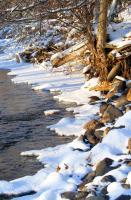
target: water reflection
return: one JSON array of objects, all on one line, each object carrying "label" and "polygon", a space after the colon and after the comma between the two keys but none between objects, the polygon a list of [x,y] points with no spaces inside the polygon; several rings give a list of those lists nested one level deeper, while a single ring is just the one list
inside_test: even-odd
[{"label": "water reflection", "polygon": [[[5,70],[0,70],[0,179],[10,180],[24,176],[33,174],[42,167],[40,163],[36,162],[34,158],[27,158],[20,156],[20,152],[22,151],[34,149],[39,149],[64,143],[68,142],[73,138],[65,137],[60,137],[46,129],[46,126],[55,123],[64,116],[69,115],[65,111],[65,105],[59,103],[52,99],[52,95],[47,92],[36,93],[32,91],[29,85],[25,84],[16,84],[12,83],[10,78]],[[58,114],[52,116],[44,117],[43,111],[50,109],[59,109],[62,111]]]}]

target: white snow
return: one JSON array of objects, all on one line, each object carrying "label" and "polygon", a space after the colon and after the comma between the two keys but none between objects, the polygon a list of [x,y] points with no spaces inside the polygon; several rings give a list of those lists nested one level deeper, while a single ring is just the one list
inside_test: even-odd
[{"label": "white snow", "polygon": [[53,110],[48,110],[44,111],[44,114],[47,116],[55,114],[60,112],[60,110],[52,109]]},{"label": "white snow", "polygon": [[[62,192],[76,190],[77,185],[81,183],[81,178],[87,173],[91,171],[91,167],[88,167],[86,158],[88,157],[88,153],[87,151],[89,148],[88,144],[85,144],[77,139],[73,141],[73,142],[66,145],[61,145],[53,148],[49,148],[41,150],[35,151],[23,152],[22,155],[30,156],[35,155],[39,161],[43,163],[46,167],[39,171],[33,176],[28,176],[14,180],[9,182],[5,181],[0,181],[0,193],[13,194],[19,194],[23,192],[35,191],[37,193],[36,194],[23,197],[19,198],[15,198],[18,199],[26,200],[31,199],[37,199],[37,198],[41,200],[45,199],[48,200],[55,200],[60,198],[59,194]],[[84,151],[83,152],[78,150],[80,149]],[[51,196],[53,196],[53,199],[50,199]],[[79,156],[79,161],[78,159]]]}]

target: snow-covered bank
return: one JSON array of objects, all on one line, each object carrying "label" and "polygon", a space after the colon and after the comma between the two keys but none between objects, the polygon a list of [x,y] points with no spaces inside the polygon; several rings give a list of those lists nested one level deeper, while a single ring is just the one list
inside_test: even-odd
[{"label": "snow-covered bank", "polygon": [[[61,193],[70,192],[76,192],[77,189],[86,194],[85,199],[92,200],[95,195],[95,200],[104,200],[108,199],[113,200],[128,199],[131,195],[131,180],[130,182],[131,174],[130,172],[131,168],[131,133],[131,114],[130,107],[121,107],[117,108],[114,106],[115,102],[103,96],[98,92],[89,90],[89,88],[95,86],[98,82],[98,78],[93,78],[85,83],[84,84],[84,79],[81,71],[68,73],[68,70],[65,71],[65,67],[62,68],[52,69],[51,63],[48,61],[41,64],[26,64],[24,63],[16,64],[12,58],[8,59],[8,55],[3,54],[0,59],[2,68],[7,68],[11,69],[10,75],[16,75],[12,79],[16,84],[23,82],[29,83],[34,91],[39,93],[39,90],[48,90],[54,94],[54,98],[60,101],[69,102],[75,102],[78,106],[70,108],[67,108],[67,111],[73,111],[74,117],[63,118],[56,124],[51,125],[49,128],[60,135],[74,135],[78,137],[72,142],[68,144],[62,145],[56,147],[39,150],[34,150],[20,153],[23,156],[34,156],[44,165],[43,169],[39,171],[33,176],[28,176],[8,182],[6,181],[0,181],[0,195],[7,195],[12,198],[19,200],[60,200],[65,198],[61,196]],[[121,38],[121,30],[114,34],[112,30],[111,36],[114,35],[113,44],[124,43],[124,38],[129,33],[128,28],[129,24],[126,24],[126,29]],[[113,96],[116,100],[122,94],[129,91],[126,85],[125,90]],[[58,112],[57,110],[46,110],[44,115],[52,115]],[[102,125],[102,127],[89,129],[89,123],[91,122],[90,126]],[[100,107],[104,102],[105,110],[101,112]],[[84,124],[88,125],[87,129],[84,128]],[[114,118],[109,121],[103,121],[108,120],[113,116]],[[108,130],[105,134],[104,130],[107,128]],[[91,101],[94,97],[95,102]],[[96,135],[96,129],[99,140]],[[73,197],[73,200],[79,199]],[[82,185],[83,180],[86,182]],[[56,91],[60,93],[56,95]],[[123,22],[120,26],[119,27],[123,26]],[[104,119],[104,113],[106,114]],[[102,194],[104,196],[98,196]]]},{"label": "snow-covered bank", "polygon": [[[76,191],[77,187],[82,183],[82,179],[86,174],[90,173],[96,169],[99,162],[104,159],[107,158],[113,159],[114,164],[112,165],[118,166],[102,176],[97,176],[92,182],[87,184],[87,190],[96,187],[99,191],[103,186],[103,182],[101,181],[104,176],[111,175],[117,179],[112,183],[106,183],[108,194],[111,200],[115,199],[122,194],[131,195],[130,190],[123,189],[123,188],[120,182],[123,178],[130,177],[130,167],[122,163],[126,160],[131,158],[129,154],[127,154],[127,146],[130,136],[131,110],[117,120],[114,126],[118,127],[119,126],[124,125],[125,129],[111,130],[105,138],[101,142],[91,149],[89,144],[87,141],[83,141],[81,137],[78,138],[71,143],[65,145],[61,145],[54,148],[49,148],[41,150],[35,150],[27,152],[23,152],[21,156],[36,156],[39,162],[44,163],[44,168],[32,176],[28,176],[8,182],[6,181],[0,181],[0,194],[12,195],[12,198],[22,200],[36,199],[43,200],[58,200],[63,199],[60,194],[67,191]],[[32,85],[32,88],[36,90],[43,89],[54,91],[61,91],[60,95],[54,97],[61,101],[77,102],[78,106],[73,108],[66,109],[74,112],[74,118],[69,118],[61,119],[56,125],[52,125],[50,128],[54,130],[61,135],[75,135],[79,136],[85,132],[83,125],[92,119],[99,119],[98,113],[99,111],[99,102],[93,105],[89,104],[90,97],[96,95],[100,97],[99,92],[89,91],[88,87],[95,85],[97,83],[97,79],[93,79],[83,85],[84,81],[85,80],[76,73],[70,75],[66,75],[61,72],[53,72],[50,69],[23,63],[17,65],[14,60],[6,60],[5,55],[1,60],[3,59],[2,69],[3,67],[5,58],[6,67],[11,69],[10,75],[17,75],[12,80],[17,83],[26,82]],[[22,194],[28,194],[20,197],[14,197]],[[28,195],[31,192],[36,194]],[[128,182],[130,183],[130,179],[128,178]]]}]

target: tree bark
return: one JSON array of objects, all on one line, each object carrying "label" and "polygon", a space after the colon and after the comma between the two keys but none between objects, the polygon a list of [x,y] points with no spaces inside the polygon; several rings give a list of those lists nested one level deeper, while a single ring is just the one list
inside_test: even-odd
[{"label": "tree bark", "polygon": [[102,81],[106,81],[107,77],[107,61],[106,56],[105,49],[107,34],[107,23],[108,15],[107,17],[108,12],[108,8],[109,0],[100,0],[100,7],[98,23],[97,39],[96,50],[97,54],[96,59],[97,67],[99,68],[100,76],[100,80]]},{"label": "tree bark", "polygon": [[108,0],[100,0],[100,10],[98,23],[98,27],[97,40],[97,47],[98,49],[101,48],[103,49],[105,47],[107,32],[107,20],[108,16],[107,18],[108,6]]}]

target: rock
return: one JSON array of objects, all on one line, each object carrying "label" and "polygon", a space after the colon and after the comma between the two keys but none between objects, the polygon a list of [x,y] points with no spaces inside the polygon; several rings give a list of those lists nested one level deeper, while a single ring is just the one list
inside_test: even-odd
[{"label": "rock", "polygon": [[122,80],[116,79],[114,79],[113,84],[113,90],[118,93],[124,91],[126,88],[126,82]]},{"label": "rock", "polygon": [[108,104],[104,102],[102,102],[102,104],[100,106],[100,113],[103,114],[107,108],[108,106]]},{"label": "rock", "polygon": [[83,178],[83,182],[79,185],[79,190],[82,191],[83,191],[83,189],[87,183],[88,183],[92,182],[95,177],[95,175],[96,175],[94,171],[93,171],[88,174]]},{"label": "rock", "polygon": [[88,194],[88,192],[77,192],[75,196],[75,199],[72,200],[85,200]]},{"label": "rock", "polygon": [[99,142],[98,138],[94,135],[94,130],[90,129],[86,131],[84,136],[85,136],[90,144],[94,145],[98,143]]},{"label": "rock", "polygon": [[115,182],[117,180],[111,175],[106,175],[108,176],[104,176],[101,180],[101,182]]},{"label": "rock", "polygon": [[122,187],[125,189],[130,189],[130,184],[122,184]]},{"label": "rock", "polygon": [[111,129],[111,127],[106,127],[105,131],[104,129],[104,135],[103,133],[104,137],[105,137]]},{"label": "rock", "polygon": [[128,139],[128,143],[127,150],[128,148],[128,153],[131,154],[131,138]]},{"label": "rock", "polygon": [[104,113],[103,112],[102,120],[100,120],[104,123],[111,123],[112,122],[117,118],[121,116],[122,116],[122,111],[121,111],[113,105],[109,104],[111,105],[108,105],[108,106]]},{"label": "rock", "polygon": [[113,169],[114,168],[110,166],[113,162],[113,160],[109,158],[105,158],[105,159],[101,161],[96,165],[96,169],[95,172],[96,172],[96,176],[102,176],[106,173]]},{"label": "rock", "polygon": [[131,109],[131,105],[128,105],[126,108],[126,112],[130,111]]},{"label": "rock", "polygon": [[74,192],[65,192],[61,194],[61,197],[67,199],[74,200],[75,198],[76,193]]},{"label": "rock", "polygon": [[78,140],[87,144],[88,142],[87,137],[86,139],[85,135],[82,135],[78,137]]},{"label": "rock", "polygon": [[128,101],[131,101],[131,87],[128,91],[127,96],[126,97]]},{"label": "rock", "polygon": [[128,178],[124,178],[119,182],[124,183],[126,183],[127,179]]},{"label": "rock", "polygon": [[128,195],[122,195],[117,198],[114,200],[131,200],[130,196]]},{"label": "rock", "polygon": [[93,96],[89,97],[90,99],[89,103],[93,103],[100,100],[100,98],[96,96]]},{"label": "rock", "polygon": [[108,92],[106,96],[105,95],[105,99],[109,100],[107,101],[108,103],[117,99],[119,96],[117,95],[116,94],[113,90],[112,92]]},{"label": "rock", "polygon": [[127,101],[127,96],[125,94],[123,95],[116,100],[115,102],[115,106],[118,108],[119,108],[128,104],[129,104],[128,99]]},{"label": "rock", "polygon": [[[101,193],[102,194],[107,197],[108,191],[107,190],[108,185],[106,185],[106,186],[102,188]],[[108,199],[109,198],[107,198],[107,199]]]},{"label": "rock", "polygon": [[94,195],[95,196],[88,195],[88,197],[84,200],[107,200],[107,198],[100,194],[96,196]]},{"label": "rock", "polygon": [[95,135],[100,141],[102,139],[104,135],[104,131],[102,130],[95,130],[94,135],[95,133]]},{"label": "rock", "polygon": [[103,127],[101,126],[105,125],[97,120],[94,119],[90,121],[85,124],[83,128],[86,130],[93,130]]}]

